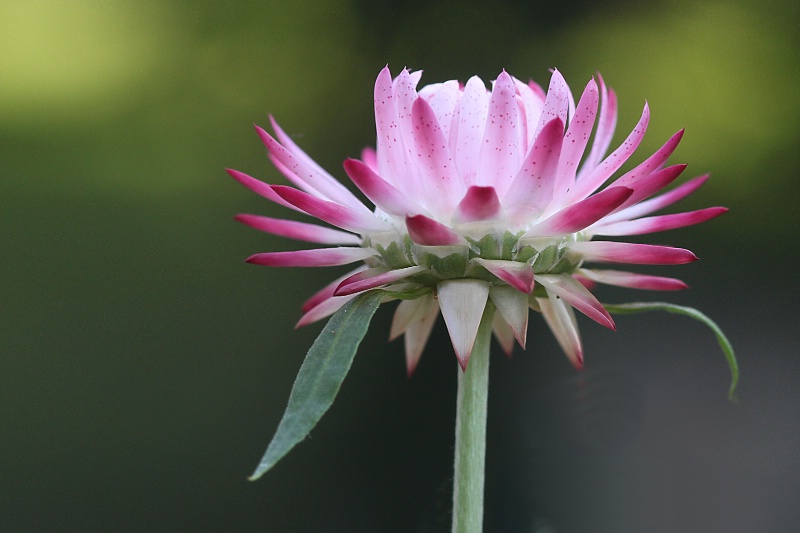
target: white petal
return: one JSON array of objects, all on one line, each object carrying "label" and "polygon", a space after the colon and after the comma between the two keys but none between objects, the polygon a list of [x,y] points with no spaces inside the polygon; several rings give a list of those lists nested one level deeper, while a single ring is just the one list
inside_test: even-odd
[{"label": "white petal", "polygon": [[573,309],[561,299],[553,295],[549,295],[549,298],[536,298],[544,318],[562,349],[576,368],[583,367],[583,357],[581,341]]},{"label": "white petal", "polygon": [[493,318],[493,332],[499,344],[508,357],[512,355],[515,338],[514,333],[511,328],[502,316],[498,313],[496,313]]},{"label": "white petal", "polygon": [[489,283],[484,281],[471,279],[457,279],[442,282],[437,286],[439,303],[457,358],[462,369],[466,369],[467,365],[489,294]]},{"label": "white petal", "polygon": [[514,336],[522,347],[525,348],[529,313],[528,310],[528,294],[523,293],[510,286],[497,286],[490,289],[490,297],[503,319],[510,327],[513,332]]},{"label": "white petal", "polygon": [[431,294],[420,298],[419,300],[425,300],[425,304],[421,306],[423,312],[420,318],[408,325],[404,335],[406,364],[409,377],[415,369],[438,316],[439,308],[436,301]]}]

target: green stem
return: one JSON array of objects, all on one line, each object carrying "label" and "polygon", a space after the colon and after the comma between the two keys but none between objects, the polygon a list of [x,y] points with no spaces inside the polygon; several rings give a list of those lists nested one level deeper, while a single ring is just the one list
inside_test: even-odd
[{"label": "green stem", "polygon": [[458,384],[455,447],[453,510],[452,525],[452,533],[481,533],[483,522],[484,479],[485,461],[489,363],[489,353],[494,307],[489,301],[482,318],[466,370],[458,369]]}]

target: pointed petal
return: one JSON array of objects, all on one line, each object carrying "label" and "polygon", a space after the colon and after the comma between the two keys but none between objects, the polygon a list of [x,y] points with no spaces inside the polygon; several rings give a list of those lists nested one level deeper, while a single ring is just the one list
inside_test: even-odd
[{"label": "pointed petal", "polygon": [[468,222],[491,219],[496,217],[500,214],[501,206],[498,196],[493,187],[470,186],[464,197],[456,207],[456,211],[454,214],[454,221],[457,223]]},{"label": "pointed petal", "polygon": [[507,357],[511,357],[513,350],[515,339],[514,333],[509,325],[499,313],[498,313],[493,316],[493,322],[492,326],[494,335]]},{"label": "pointed petal", "polygon": [[528,295],[508,286],[499,286],[490,288],[490,297],[503,319],[510,327],[515,337],[524,350],[526,343],[529,311],[528,300]]},{"label": "pointed petal", "polygon": [[286,201],[274,192],[270,185],[239,171],[231,169],[226,169],[226,172],[237,181],[255,193],[272,201],[277,204],[305,214],[305,212]]},{"label": "pointed petal", "polygon": [[425,195],[430,201],[426,207],[436,215],[450,216],[455,203],[463,194],[464,187],[457,175],[455,163],[450,153],[448,141],[438,123],[435,115],[429,104],[423,98],[417,98],[412,107],[412,119],[415,165],[420,172],[420,179]]},{"label": "pointed petal", "polygon": [[591,150],[579,172],[577,178],[579,180],[595,169],[598,163],[606,153],[611,142],[616,125],[617,117],[617,102],[615,92],[607,88],[602,77],[598,74],[601,98],[600,114]]},{"label": "pointed petal", "polygon": [[526,132],[525,141],[522,147],[523,151],[528,151],[533,142],[539,120],[544,104],[545,96],[542,90],[536,86],[539,90],[535,91],[532,87],[515,78],[514,79],[517,95],[521,99],[522,105],[520,115],[520,119],[524,118],[525,128]]},{"label": "pointed petal", "polygon": [[583,368],[583,350],[576,320],[572,308],[554,295],[550,294],[548,298],[536,298],[537,302],[548,325],[562,349],[575,367],[579,369]]},{"label": "pointed petal", "polygon": [[409,276],[421,272],[427,268],[417,265],[404,268],[385,271],[381,268],[370,269],[362,272],[357,273],[342,281],[334,292],[334,296],[342,296],[361,292],[394,282]]},{"label": "pointed petal", "polygon": [[563,143],[556,179],[555,190],[559,199],[563,197],[572,187],[577,173],[578,167],[593,129],[599,101],[599,95],[596,82],[592,78],[587,85],[580,99],[574,116],[570,121]]},{"label": "pointed petal", "polygon": [[[348,207],[356,211],[365,212],[370,212],[350,191],[334,178],[325,172],[317,165],[311,166],[303,163],[303,157],[310,159],[307,155],[297,148],[302,156],[283,146],[264,130],[256,125],[257,133],[269,151],[270,155],[299,179],[308,185],[325,199]],[[288,140],[287,136],[281,131],[282,135]]]},{"label": "pointed petal", "polygon": [[511,185],[503,198],[503,206],[516,222],[523,217],[532,219],[539,216],[547,207],[553,199],[554,180],[562,146],[564,124],[559,117],[547,123],[542,129],[536,138]]},{"label": "pointed petal", "polygon": [[391,74],[387,65],[380,73],[376,81],[374,92],[374,105],[377,134],[377,163],[376,172],[395,185],[402,182],[398,179],[406,174],[406,153],[396,111],[396,98]]},{"label": "pointed petal", "polygon": [[376,255],[377,251],[367,248],[325,248],[306,250],[260,253],[251,256],[245,261],[249,263],[266,266],[311,267],[336,266],[352,263]]},{"label": "pointed petal", "polygon": [[607,328],[614,330],[616,329],[613,320],[608,312],[589,290],[569,275],[540,275],[536,278],[542,286],[544,286],[548,293],[555,294],[584,314]]},{"label": "pointed petal", "polygon": [[567,124],[569,117],[570,102],[572,98],[568,85],[559,71],[554,68],[547,92],[543,110],[536,129],[537,136],[547,123],[556,118],[560,118],[562,124]]},{"label": "pointed petal", "polygon": [[501,194],[505,192],[519,169],[523,153],[521,124],[513,80],[509,74],[503,71],[495,82],[490,98],[488,116],[480,149],[480,159],[477,172],[477,185],[494,186]]},{"label": "pointed petal", "polygon": [[489,283],[480,280],[468,279],[456,279],[442,282],[437,287],[439,304],[457,357],[462,370],[466,369],[477,332],[489,294]]},{"label": "pointed petal", "polygon": [[434,220],[423,215],[406,216],[406,224],[409,236],[413,242],[424,245],[433,246],[439,246],[459,244],[465,243],[464,239],[459,235],[446,226]]},{"label": "pointed petal", "polygon": [[345,170],[355,185],[377,206],[383,211],[396,216],[403,216],[423,213],[424,209],[410,196],[401,192],[396,188],[377,174],[363,162],[353,159],[347,159],[344,164]]},{"label": "pointed petal", "polygon": [[492,260],[480,258],[475,258],[472,261],[482,266],[491,273],[502,280],[507,283],[516,290],[525,294],[529,294],[533,290],[534,284],[534,275],[533,268],[530,263],[524,262],[501,260]]},{"label": "pointed petal", "polygon": [[710,175],[706,174],[692,179],[681,185],[673,189],[654,198],[643,201],[625,208],[607,217],[604,222],[608,222],[624,220],[630,220],[656,211],[677,202],[690,195],[707,181]]},{"label": "pointed petal", "polygon": [[563,209],[536,225],[526,232],[525,237],[538,236],[564,235],[581,231],[604,217],[618,207],[632,194],[633,190],[623,187],[610,187],[598,193]]},{"label": "pointed petal", "polygon": [[567,194],[567,203],[572,203],[587,197],[603,185],[610,176],[615,172],[626,162],[639,146],[646,132],[650,117],[649,107],[646,103],[640,120],[622,144],[607,157],[591,172],[577,180],[574,188]]},{"label": "pointed petal", "polygon": [[305,313],[295,325],[295,329],[302,327],[327,317],[336,312],[350,300],[357,296],[354,294],[349,296],[333,297],[329,298],[323,301]]},{"label": "pointed petal", "polygon": [[451,128],[453,124],[456,108],[460,95],[459,83],[456,79],[445,82],[426,85],[419,92],[419,96],[426,100],[434,114],[443,134],[445,139],[450,139]]},{"label": "pointed petal", "polygon": [[337,278],[315,293],[304,302],[301,309],[304,314],[324,301],[332,297],[335,290],[344,279],[358,272],[365,271],[368,267],[362,264],[355,269]]},{"label": "pointed petal", "polygon": [[411,165],[414,143],[412,121],[412,107],[418,96],[416,89],[416,82],[413,76],[404,69],[396,78],[393,85],[394,103],[394,110],[396,118],[396,127],[392,135],[402,142],[404,157],[404,165],[397,169],[399,173],[388,176],[381,170],[380,175],[393,184],[400,190],[409,194],[413,191],[419,191],[421,186],[419,177],[417,174],[415,165]]},{"label": "pointed petal", "polygon": [[580,269],[577,273],[593,281],[606,284],[630,288],[669,291],[686,289],[688,286],[683,281],[673,278],[649,275],[613,270]]},{"label": "pointed petal", "polygon": [[391,328],[390,341],[403,334],[404,336],[407,372],[409,377],[414,371],[437,318],[439,310],[438,305],[432,294],[431,292],[415,300],[405,300],[401,301],[395,313]]},{"label": "pointed petal", "polygon": [[318,198],[312,195],[289,186],[273,185],[272,190],[285,200],[305,212],[323,221],[340,228],[359,234],[373,232],[387,231],[392,228],[388,223],[378,218],[370,212],[356,211],[346,206]]},{"label": "pointed petal", "polygon": [[476,183],[477,172],[480,150],[488,115],[489,101],[489,95],[483,82],[480,78],[474,76],[468,80],[459,104],[457,136],[455,147],[455,157],[459,175],[463,178],[464,184],[468,186]]},{"label": "pointed petal", "polygon": [[[641,201],[647,198],[656,192],[662,189],[674,181],[683,171],[687,166],[684,164],[679,164],[662,169],[646,176],[633,183],[628,183],[626,187],[632,188],[634,192],[618,209],[620,211]],[[615,181],[609,188],[617,186]]]},{"label": "pointed petal", "polygon": [[683,129],[675,133],[666,143],[647,159],[636,167],[619,178],[615,180],[614,185],[621,186],[630,186],[636,183],[640,179],[655,172],[660,169],[677,147],[684,133]]},{"label": "pointed petal", "polygon": [[271,234],[298,240],[323,244],[341,244],[358,245],[362,239],[357,235],[313,224],[249,214],[239,214],[233,218],[239,222],[258,230]]},{"label": "pointed petal", "polygon": [[669,230],[702,223],[718,216],[728,211],[726,207],[711,207],[689,212],[634,219],[600,226],[592,232],[597,235],[614,236],[644,234]]},{"label": "pointed petal", "polygon": [[698,260],[697,256],[689,250],[665,246],[634,243],[625,243],[606,241],[588,241],[567,244],[571,250],[582,255],[585,261],[637,264],[665,265],[672,264],[685,264]]}]

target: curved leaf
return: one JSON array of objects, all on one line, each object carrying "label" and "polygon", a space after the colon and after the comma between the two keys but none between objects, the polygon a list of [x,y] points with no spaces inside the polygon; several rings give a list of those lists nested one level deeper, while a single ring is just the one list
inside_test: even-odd
[{"label": "curved leaf", "polygon": [[382,291],[368,291],[350,301],[333,315],[309,350],[297,376],[290,395],[287,407],[275,434],[258,466],[249,479],[256,480],[269,470],[297,444],[305,438],[332,404],[350,367],[356,351],[366,332],[371,319],[384,296]]},{"label": "curved leaf", "polygon": [[739,380],[739,372],[737,360],[730,342],[716,323],[700,311],[693,308],[662,302],[637,302],[621,304],[603,304],[607,311],[613,314],[630,314],[642,312],[660,310],[675,314],[685,315],[704,324],[712,330],[716,336],[718,343],[723,351],[731,372],[731,382],[728,395],[732,403],[736,401],[735,391]]}]

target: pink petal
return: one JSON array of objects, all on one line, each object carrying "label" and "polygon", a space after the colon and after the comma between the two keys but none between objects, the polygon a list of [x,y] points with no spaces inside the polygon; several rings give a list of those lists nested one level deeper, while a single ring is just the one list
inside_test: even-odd
[{"label": "pink petal", "polygon": [[341,282],[334,292],[334,296],[340,296],[358,293],[394,282],[420,272],[427,268],[418,265],[404,268],[391,270],[384,272],[383,269],[371,269],[354,274]]},{"label": "pink petal", "polygon": [[577,179],[579,180],[595,169],[598,163],[606,153],[610,145],[616,125],[617,117],[617,102],[615,92],[607,88],[602,77],[598,74],[601,98],[600,113],[594,140],[590,152],[578,173]]},{"label": "pink petal", "polygon": [[345,304],[356,296],[354,293],[353,295],[337,297],[332,297],[323,301],[315,307],[306,312],[300,319],[295,326],[296,329],[330,316],[341,308]]},{"label": "pink petal", "polygon": [[581,269],[577,272],[593,281],[610,285],[639,289],[669,291],[686,289],[688,286],[683,281],[673,278],[640,274],[636,273],[612,270]]},{"label": "pink petal", "polygon": [[403,216],[422,213],[424,211],[413,198],[401,192],[378,175],[363,162],[353,159],[347,159],[344,164],[344,169],[353,182],[374,204],[387,213],[397,216]]},{"label": "pink petal", "polygon": [[698,259],[690,250],[665,246],[634,243],[625,243],[606,241],[586,241],[584,242],[576,242],[568,244],[569,249],[583,256],[584,260],[589,261],[617,263],[662,265],[675,264],[684,264],[692,262]]},{"label": "pink petal", "polygon": [[306,223],[248,214],[241,214],[234,217],[234,219],[246,225],[264,232],[293,239],[323,244],[345,244],[358,245],[362,241],[359,236],[333,229]]},{"label": "pink petal", "polygon": [[[683,171],[686,167],[685,163],[664,168],[646,176],[632,183],[628,183],[626,186],[634,190],[633,194],[617,209],[621,211],[649,197],[656,192],[662,189],[674,181]],[[617,186],[615,181],[610,187]]]},{"label": "pink petal", "polygon": [[534,140],[535,129],[538,124],[544,104],[545,96],[539,87],[539,92],[534,90],[528,85],[515,78],[514,81],[517,93],[522,102],[522,110],[519,117],[524,118],[526,134],[525,141],[522,147],[523,150],[528,151]]},{"label": "pink petal", "polygon": [[320,199],[312,195],[288,186],[273,185],[272,190],[285,200],[303,211],[321,220],[337,227],[356,233],[364,233],[385,231],[392,229],[390,225],[372,214],[354,210],[340,204]]},{"label": "pink petal", "polygon": [[482,266],[492,274],[508,284],[518,291],[528,294],[533,290],[534,284],[534,273],[531,264],[516,261],[498,260],[492,260],[480,258],[476,258],[472,260]]},{"label": "pink petal", "polygon": [[503,71],[495,82],[489,103],[489,110],[482,143],[480,149],[480,159],[477,171],[476,185],[493,186],[501,193],[505,192],[518,171],[523,152],[521,124],[517,106],[515,85],[510,75]]},{"label": "pink petal", "polygon": [[483,82],[480,78],[474,76],[468,80],[459,104],[458,125],[455,147],[455,157],[458,171],[465,185],[469,186],[476,183],[479,156],[488,114],[489,100],[489,95]]},{"label": "pink petal", "polygon": [[279,252],[272,252],[255,254],[248,258],[246,262],[260,265],[271,266],[306,267],[338,266],[355,262],[375,255],[377,251],[366,248],[325,248],[319,249]]},{"label": "pink petal", "polygon": [[397,139],[401,140],[403,145],[405,166],[397,169],[398,173],[390,175],[384,174],[382,167],[380,173],[382,177],[393,184],[400,190],[407,193],[420,189],[419,178],[415,171],[415,166],[411,165],[414,142],[412,120],[412,110],[414,102],[418,99],[414,77],[404,69],[394,81],[393,91],[394,95],[394,106],[397,126],[394,133]]},{"label": "pink petal", "polygon": [[402,177],[406,175],[406,152],[397,117],[395,92],[391,75],[387,65],[380,73],[376,81],[374,92],[374,102],[377,136],[377,172],[385,177],[394,184],[402,183]]},{"label": "pink petal", "polygon": [[358,272],[366,270],[368,267],[362,264],[355,269],[337,278],[315,293],[303,303],[301,310],[305,313],[318,305],[324,301],[329,299],[332,297],[335,290],[344,279]]},{"label": "pink petal", "polygon": [[455,163],[450,153],[448,141],[440,127],[435,115],[429,104],[424,99],[420,98],[414,102],[412,109],[412,117],[413,137],[416,160],[416,166],[420,173],[421,184],[426,198],[430,200],[426,206],[433,214],[449,216],[457,198],[462,196],[464,187],[462,182],[458,179]]},{"label": "pink petal", "polygon": [[574,116],[570,121],[563,143],[556,180],[555,189],[561,198],[573,185],[577,170],[593,128],[598,107],[599,97],[597,85],[593,79],[589,81],[580,99]]},{"label": "pink petal", "polygon": [[446,226],[424,215],[406,216],[406,224],[409,236],[413,242],[424,245],[433,246],[439,246],[461,244],[465,242],[463,238]]},{"label": "pink petal", "polygon": [[563,235],[577,232],[582,230],[606,216],[624,202],[634,191],[624,187],[610,187],[577,203],[565,208],[539,223],[526,232],[525,237],[536,236]]},{"label": "pink petal", "polygon": [[497,309],[499,314],[510,327],[515,337],[524,350],[526,343],[529,311],[528,302],[528,293],[524,294],[513,288],[508,286],[499,286],[490,288],[490,297]]},{"label": "pink petal", "polygon": [[651,174],[660,169],[677,147],[684,133],[684,130],[680,130],[673,135],[666,143],[647,159],[632,170],[615,180],[614,185],[621,186],[630,186],[642,178]]},{"label": "pink petal", "polygon": [[449,139],[456,111],[456,107],[460,96],[459,82],[456,80],[451,80],[446,82],[427,85],[419,91],[419,96],[425,99],[430,106],[433,112],[445,138]]},{"label": "pink petal", "polygon": [[523,217],[532,219],[542,213],[553,199],[554,180],[562,145],[564,124],[560,118],[556,118],[545,125],[536,138],[511,185],[503,198],[503,206],[516,222]]},{"label": "pink petal", "polygon": [[[256,125],[257,131],[261,139],[273,157],[301,180],[306,183],[315,191],[322,195],[324,199],[332,201],[348,207],[354,211],[368,212],[367,208],[348,190],[339,182],[324,171],[318,170],[318,165],[312,166],[303,163],[303,157],[308,158],[301,150],[302,157],[283,146],[264,130]],[[289,138],[281,132],[285,138]]]},{"label": "pink petal", "polygon": [[462,370],[466,370],[467,365],[489,294],[489,283],[480,280],[470,279],[455,279],[441,282],[437,288],[439,305],[446,324],[456,355]]},{"label": "pink petal", "polygon": [[456,207],[456,211],[454,215],[454,219],[457,223],[491,219],[497,217],[500,213],[501,209],[501,205],[494,188],[490,187],[470,186],[461,202]]},{"label": "pink petal", "polygon": [[570,102],[572,98],[568,85],[559,71],[555,69],[553,70],[544,105],[536,130],[537,137],[546,124],[557,118],[561,119],[562,124],[567,124],[569,116]]},{"label": "pink petal", "polygon": [[630,220],[656,211],[679,201],[691,194],[706,182],[709,177],[707,174],[692,179],[681,185],[655,198],[649,199],[621,210],[607,217],[604,222],[624,220]]},{"label": "pink petal", "polygon": [[550,294],[548,298],[536,298],[544,318],[562,349],[575,367],[579,369],[583,367],[583,350],[576,319],[572,308],[554,295]]},{"label": "pink petal", "polygon": [[343,191],[347,190],[336,180],[331,176],[317,163],[300,148],[284,131],[271,114],[269,118],[272,128],[281,144],[292,153],[299,162],[307,166],[328,177],[332,181],[331,186],[336,187],[340,187]]},{"label": "pink petal", "polygon": [[608,312],[589,290],[576,280],[570,276],[566,275],[540,275],[536,278],[543,287],[550,293],[557,295],[575,308],[600,324],[612,330],[616,329],[613,320]]},{"label": "pink petal", "polygon": [[369,167],[373,172],[378,173],[378,169],[377,156],[376,152],[373,148],[369,147],[365,147],[361,153],[361,161]]},{"label": "pink petal", "polygon": [[304,213],[305,212],[286,201],[274,192],[270,185],[239,171],[231,169],[226,169],[226,172],[237,181],[252,191],[278,204],[296,211]]},{"label": "pink petal", "polygon": [[621,145],[598,165],[593,171],[577,180],[575,186],[567,196],[567,203],[572,203],[587,197],[600,187],[604,182],[626,162],[638,147],[646,132],[650,117],[649,106],[645,104],[641,118],[632,131]]},{"label": "pink petal", "polygon": [[716,217],[728,211],[725,207],[711,207],[694,211],[674,214],[643,218],[629,221],[622,221],[598,227],[594,232],[595,234],[609,236],[634,235],[665,231],[701,223]]}]

